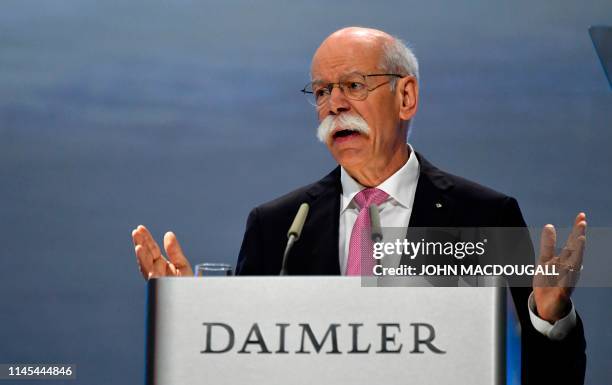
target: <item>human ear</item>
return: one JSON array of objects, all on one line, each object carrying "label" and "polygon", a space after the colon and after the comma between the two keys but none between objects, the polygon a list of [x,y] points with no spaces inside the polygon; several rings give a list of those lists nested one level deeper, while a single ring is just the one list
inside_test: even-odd
[{"label": "human ear", "polygon": [[416,78],[412,76],[407,76],[397,81],[397,88],[398,96],[401,100],[399,115],[400,119],[406,121],[411,119],[416,113],[418,105],[418,84]]}]

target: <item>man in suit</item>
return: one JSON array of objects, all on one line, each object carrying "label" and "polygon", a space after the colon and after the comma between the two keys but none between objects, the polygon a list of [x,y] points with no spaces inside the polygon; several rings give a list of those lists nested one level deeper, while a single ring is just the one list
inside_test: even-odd
[{"label": "man in suit", "polygon": [[[352,27],[336,31],[323,42],[314,55],[311,70],[312,80],[303,90],[315,105],[320,123],[318,134],[340,166],[319,181],[256,208],[250,213],[236,269],[238,274],[275,275],[280,271],[286,239],[286,232],[300,204],[307,201],[311,208],[299,242],[295,244],[287,261],[287,273],[298,275],[353,275],[366,274],[370,267],[357,252],[364,241],[359,236],[361,229],[369,225],[369,214],[362,208],[374,203],[379,206],[382,225],[386,227],[526,227],[516,200],[438,169],[406,143],[410,122],[418,108],[418,64],[412,52],[399,40],[379,30]],[[572,287],[512,287],[512,293],[522,327],[524,383],[539,384],[550,383],[567,384],[582,383],[585,369],[584,332],[570,299]],[[144,226],[140,226],[132,232],[138,261],[145,278],[166,275],[192,275],[191,268],[173,233],[166,233],[164,244],[169,261],[162,256],[160,249]],[[549,224],[544,228],[540,256],[541,263],[575,266],[581,265],[586,223],[582,212],[576,218],[566,254],[554,256],[555,230]]]}]

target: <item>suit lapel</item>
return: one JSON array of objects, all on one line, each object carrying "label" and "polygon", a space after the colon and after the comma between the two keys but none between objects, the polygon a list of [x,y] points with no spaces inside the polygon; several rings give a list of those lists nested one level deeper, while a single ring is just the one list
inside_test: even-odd
[{"label": "suit lapel", "polygon": [[339,258],[339,221],[341,186],[340,181],[340,168],[338,167],[307,191],[310,201],[309,217],[306,222],[303,233],[306,239],[299,241],[310,247],[304,249],[305,259],[309,261],[307,265],[303,266],[305,274],[340,275]]},{"label": "suit lapel", "polygon": [[419,164],[420,172],[411,215],[409,223],[409,228],[422,227],[438,227],[451,226],[451,217],[454,203],[448,196],[447,191],[453,187],[453,183],[438,169],[430,163],[420,154],[416,153]]},{"label": "suit lapel", "polygon": [[[453,208],[453,202],[448,196],[447,191],[452,188],[453,184],[441,171],[431,164],[423,157],[420,154],[416,153],[419,162],[420,172],[411,215],[406,235],[406,239],[416,243],[422,239],[433,240],[438,236],[430,229],[436,227],[450,227]],[[399,264],[406,265],[410,265],[418,267],[415,261],[409,259],[408,255],[403,255]],[[423,263],[424,259],[420,259],[417,263]]]}]

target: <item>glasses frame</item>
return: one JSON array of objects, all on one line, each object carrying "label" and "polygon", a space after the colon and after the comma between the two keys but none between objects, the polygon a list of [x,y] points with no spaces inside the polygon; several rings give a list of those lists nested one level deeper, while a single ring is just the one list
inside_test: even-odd
[{"label": "glasses frame", "polygon": [[[327,84],[324,88],[328,90],[330,96],[333,88],[338,87],[347,98],[353,100],[365,100],[368,96],[371,91],[373,91],[381,86],[389,83],[390,81],[382,83],[370,88],[367,87],[366,81],[368,77],[375,77],[388,76],[400,78],[406,77],[407,75],[396,74],[390,73],[383,73],[367,74],[365,75],[358,73],[355,74],[363,77],[367,92],[363,98],[355,98],[348,95],[345,91],[343,86],[341,82],[331,82]],[[323,102],[317,105],[316,98],[314,102],[310,100],[309,95],[314,95],[314,90],[312,91],[307,90],[308,86],[312,88],[312,82],[308,82],[303,88],[300,92],[302,92],[306,98],[308,102],[316,107],[319,107],[325,103]]]}]

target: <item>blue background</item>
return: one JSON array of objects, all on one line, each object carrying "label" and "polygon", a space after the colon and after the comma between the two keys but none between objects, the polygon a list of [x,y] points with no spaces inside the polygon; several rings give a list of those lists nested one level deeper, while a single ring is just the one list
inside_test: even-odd
[{"label": "blue background", "polygon": [[[129,232],[140,223],[147,224],[159,240],[169,228],[176,232],[192,262],[215,261],[235,262],[247,214],[251,207],[319,178],[335,166],[332,158],[315,138],[316,115],[298,92],[307,81],[311,55],[325,36],[341,27],[354,24],[381,28],[410,42],[420,60],[422,77],[420,107],[409,141],[435,165],[517,197],[530,227],[551,223],[567,227],[580,209],[588,213],[590,226],[611,226],[612,95],[586,30],[590,24],[612,24],[611,1],[445,1],[327,2],[175,1],[3,0],[0,12],[0,288],[0,362],[68,362],[78,364],[78,384],[139,383],[143,380],[145,285],[137,270]],[[574,299],[586,325],[589,359],[586,383],[603,384],[612,379],[612,289],[577,289]]]}]

